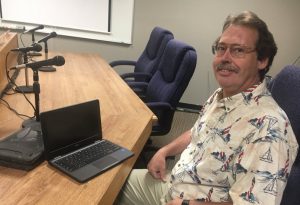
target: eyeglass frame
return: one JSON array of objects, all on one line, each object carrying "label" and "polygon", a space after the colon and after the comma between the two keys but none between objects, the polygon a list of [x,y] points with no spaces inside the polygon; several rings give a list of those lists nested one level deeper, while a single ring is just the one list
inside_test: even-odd
[{"label": "eyeglass frame", "polygon": [[[257,51],[256,48],[252,48],[245,45],[237,44],[229,44],[221,43],[217,43],[213,45],[212,46],[212,53],[217,56],[219,57],[223,56],[226,52],[229,47],[229,52],[232,57],[235,58],[243,58],[249,53],[255,52]],[[217,47],[220,45],[224,45],[224,50],[217,50]],[[236,53],[239,51],[236,49],[243,49],[243,52],[241,53]],[[222,53],[217,53],[220,52]],[[235,49],[237,50],[234,50]]]}]

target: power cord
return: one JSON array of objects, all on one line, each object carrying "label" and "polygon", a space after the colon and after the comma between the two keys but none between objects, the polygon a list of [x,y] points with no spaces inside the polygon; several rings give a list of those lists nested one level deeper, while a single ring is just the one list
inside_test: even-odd
[{"label": "power cord", "polygon": [[30,118],[30,119],[34,118],[34,116],[32,117],[29,116],[24,114],[20,113],[10,106],[8,102],[2,98],[0,98],[1,102],[1,104],[2,104],[18,116],[22,119],[23,119],[22,117]]}]

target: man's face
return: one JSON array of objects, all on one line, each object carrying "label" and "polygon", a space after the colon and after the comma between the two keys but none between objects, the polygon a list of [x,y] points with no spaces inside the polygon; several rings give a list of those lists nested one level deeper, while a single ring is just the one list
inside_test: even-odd
[{"label": "man's face", "polygon": [[[267,59],[260,61],[257,58],[257,53],[255,49],[258,34],[256,30],[248,27],[235,25],[231,25],[223,32],[220,38],[218,45],[218,54],[215,55],[213,62],[213,66],[215,77],[223,91],[223,97],[228,97],[234,95],[243,91],[252,86],[260,82],[259,74],[259,70],[265,68],[267,64],[268,60]],[[243,56],[243,53],[241,49],[245,51]],[[242,55],[238,54],[242,53]]]}]

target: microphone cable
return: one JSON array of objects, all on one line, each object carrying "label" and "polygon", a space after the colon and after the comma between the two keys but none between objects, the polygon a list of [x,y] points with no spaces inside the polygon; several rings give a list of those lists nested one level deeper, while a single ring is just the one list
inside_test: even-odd
[{"label": "microphone cable", "polygon": [[22,119],[24,120],[23,117],[30,118],[30,119],[34,118],[27,115],[20,113],[10,106],[10,105],[7,101],[2,98],[0,98],[0,102],[3,102],[0,104],[2,104],[6,107],[11,111],[21,118]]},{"label": "microphone cable", "polygon": [[[11,89],[10,86],[13,85],[16,87],[18,87],[18,86],[15,82],[15,80],[17,77],[19,73],[19,69],[16,69],[15,72],[11,78],[9,74],[8,63],[8,57],[11,52],[12,51],[9,51],[6,56],[5,63],[6,71],[6,75],[8,83],[8,84],[4,90],[3,95],[7,93],[6,89]],[[20,113],[15,109],[11,107],[9,103],[5,100],[4,100],[2,95],[0,99],[3,103],[1,104],[3,104],[10,110],[15,113],[15,114],[23,119],[22,117],[24,117],[32,119],[36,116],[33,116],[31,117],[25,114]],[[32,103],[28,98],[24,92],[21,92],[21,93],[33,109],[35,114],[36,109]],[[13,94],[15,94],[14,92]]]},{"label": "microphone cable", "polygon": [[[7,84],[1,92],[0,98],[1,98],[5,95],[3,94],[10,95],[15,94],[15,92],[13,93],[9,93],[8,94],[9,90],[14,90],[13,87],[12,81],[13,82],[14,82],[19,74],[19,70],[15,70],[15,71],[11,77],[10,76],[9,71],[7,67],[8,61],[7,63],[8,56],[9,54],[7,53],[5,62],[5,66],[6,72],[5,71],[7,82]],[[20,54],[18,54],[17,59],[18,64],[20,61]]]},{"label": "microphone cable", "polygon": [[23,32],[20,34],[20,38],[22,46],[25,47],[25,42],[24,44],[23,37],[24,33]]}]

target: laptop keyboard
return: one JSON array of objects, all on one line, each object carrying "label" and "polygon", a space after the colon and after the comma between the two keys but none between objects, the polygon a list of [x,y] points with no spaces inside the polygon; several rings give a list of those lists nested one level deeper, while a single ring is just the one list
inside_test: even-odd
[{"label": "laptop keyboard", "polygon": [[65,169],[71,172],[84,166],[92,162],[110,154],[120,149],[120,147],[105,140],[77,152],[55,161],[55,163],[59,165]]}]

